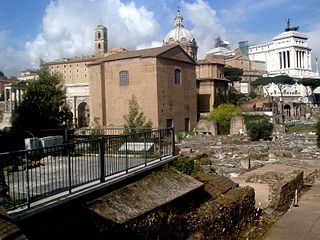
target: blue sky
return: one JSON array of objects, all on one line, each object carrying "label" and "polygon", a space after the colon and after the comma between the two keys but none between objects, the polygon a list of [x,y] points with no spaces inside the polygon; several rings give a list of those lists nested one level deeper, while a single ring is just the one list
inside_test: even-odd
[{"label": "blue sky", "polygon": [[94,27],[101,21],[108,29],[110,47],[122,47],[130,50],[147,47],[159,46],[167,33],[173,28],[173,20],[179,4],[185,23],[185,27],[192,32],[199,46],[199,58],[204,57],[206,52],[214,46],[214,39],[218,36],[225,40],[229,41],[232,48],[236,48],[239,41],[248,40],[250,45],[269,42],[276,35],[284,30],[287,18],[291,18],[293,26],[300,26],[300,31],[309,35],[309,45],[312,49],[313,58],[320,57],[320,0],[307,0],[303,1],[293,0],[192,0],[177,1],[171,0],[137,0],[133,1],[125,0],[28,0],[19,1],[2,0],[0,11],[0,70],[8,76],[16,75],[25,68],[37,68],[40,58],[46,61],[51,61],[58,58],[93,54],[93,35]]}]

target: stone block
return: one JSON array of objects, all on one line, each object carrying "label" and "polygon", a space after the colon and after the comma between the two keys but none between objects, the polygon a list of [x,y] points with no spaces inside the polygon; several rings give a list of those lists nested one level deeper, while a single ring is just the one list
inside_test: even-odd
[{"label": "stone block", "polygon": [[246,159],[241,159],[240,166],[241,164],[241,168],[246,169],[250,169],[251,167],[251,162],[250,158],[244,158]]},{"label": "stone block", "polygon": [[185,147],[187,148],[181,148],[180,150],[180,154],[188,154],[192,152],[192,149],[190,148]]},{"label": "stone block", "polygon": [[244,117],[242,116],[236,116],[231,119],[230,126],[230,135],[246,134],[246,127],[244,121]]},{"label": "stone block", "polygon": [[204,120],[200,120],[197,125],[197,132],[200,134],[209,134],[215,136],[217,135],[217,124],[215,122],[211,121]]}]

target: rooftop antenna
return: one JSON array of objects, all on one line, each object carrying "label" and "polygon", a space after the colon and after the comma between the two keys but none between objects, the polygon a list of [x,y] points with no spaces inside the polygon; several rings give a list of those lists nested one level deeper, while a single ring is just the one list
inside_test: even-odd
[{"label": "rooftop antenna", "polygon": [[101,18],[101,16],[99,16],[100,25],[103,26]]}]

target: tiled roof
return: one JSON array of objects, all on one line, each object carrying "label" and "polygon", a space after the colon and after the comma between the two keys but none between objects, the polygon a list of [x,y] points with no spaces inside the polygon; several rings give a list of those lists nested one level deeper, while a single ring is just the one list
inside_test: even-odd
[{"label": "tiled roof", "polygon": [[166,52],[167,51],[172,49],[178,46],[179,45],[166,45],[160,47],[144,49],[140,50],[130,51],[113,54],[105,57],[100,58],[89,64],[91,65],[98,64],[102,62],[110,61],[114,61],[123,59],[134,58],[141,58],[152,57],[156,57]]}]

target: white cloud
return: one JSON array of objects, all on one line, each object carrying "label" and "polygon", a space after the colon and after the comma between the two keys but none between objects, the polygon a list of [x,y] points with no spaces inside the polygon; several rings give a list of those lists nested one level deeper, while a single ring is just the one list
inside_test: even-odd
[{"label": "white cloud", "polygon": [[[309,38],[308,43],[309,41],[309,46],[312,50],[311,51],[312,63],[312,67],[315,73],[316,71],[316,66],[315,59],[318,58],[318,62],[320,62],[319,60],[320,58],[320,46],[319,42],[320,36],[320,24],[317,24],[312,27],[311,31],[307,33],[307,35]],[[320,72],[320,69],[319,70]]]},{"label": "white cloud", "polygon": [[163,43],[158,41],[153,41],[150,43],[148,43],[144,44],[146,43],[141,44],[136,47],[137,50],[142,49],[148,48],[152,48],[159,47],[163,45]]},{"label": "white cloud", "polygon": [[67,57],[72,57],[78,55],[94,54],[94,28],[101,22],[108,28],[109,44],[110,47],[123,47],[129,49],[134,49],[139,45],[151,42],[159,28],[159,24],[154,19],[153,13],[147,10],[144,6],[138,7],[132,2],[125,4],[118,0],[97,0],[89,2],[85,0],[59,0],[56,2],[51,2],[47,8],[42,22],[43,26],[42,32],[32,41],[26,43],[25,47],[31,63],[34,67],[38,65],[40,57],[46,61],[51,61],[58,58]]},{"label": "white cloud", "polygon": [[198,57],[199,59],[204,57],[207,51],[214,47],[214,40],[219,36],[223,38],[226,34],[226,29],[221,25],[219,20],[214,9],[210,7],[209,2],[201,0],[197,0],[192,3],[188,3],[182,0],[182,14],[186,19],[192,23],[193,27],[191,31],[193,35],[196,40],[199,47],[198,52]]}]

